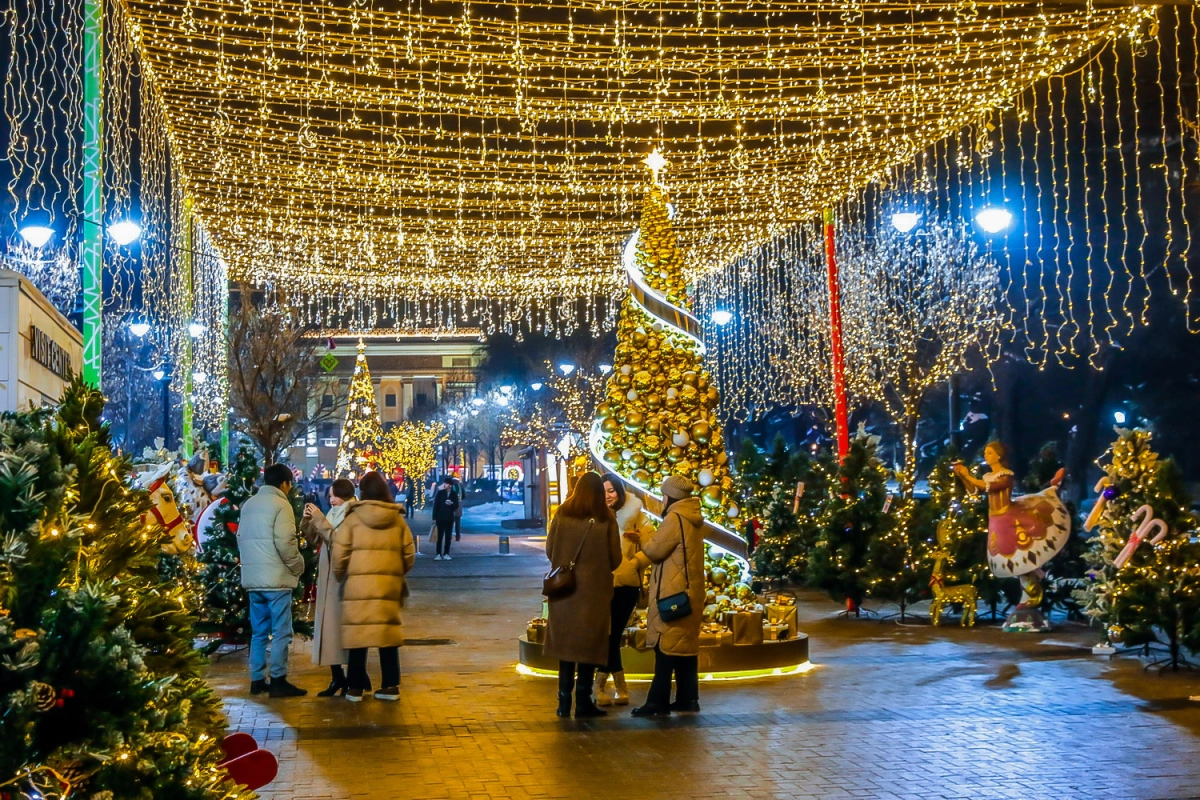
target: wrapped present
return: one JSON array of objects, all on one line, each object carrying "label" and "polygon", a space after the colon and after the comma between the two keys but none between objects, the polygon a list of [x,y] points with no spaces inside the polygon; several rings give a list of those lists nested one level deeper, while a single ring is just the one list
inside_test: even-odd
[{"label": "wrapped present", "polygon": [[763,622],[763,632],[764,640],[769,641],[781,641],[789,638],[789,630],[787,625],[782,623]]},{"label": "wrapped present", "polygon": [[542,618],[535,618],[528,623],[527,630],[527,639],[530,643],[537,644],[544,644],[545,638],[547,621]]},{"label": "wrapped present", "polygon": [[756,611],[744,611],[740,612],[727,612],[725,616],[726,626],[732,634],[733,643],[739,645],[763,643],[763,613]]},{"label": "wrapped present", "polygon": [[789,605],[787,604],[771,603],[766,606],[767,621],[774,623],[781,623],[788,626],[788,631],[787,638],[794,638],[797,634],[797,607],[793,604]]},{"label": "wrapped present", "polygon": [[699,635],[699,647],[717,647],[720,643],[720,633],[701,631]]},{"label": "wrapped present", "polygon": [[647,650],[646,639],[647,630],[641,627],[632,630],[632,646],[638,650]]}]

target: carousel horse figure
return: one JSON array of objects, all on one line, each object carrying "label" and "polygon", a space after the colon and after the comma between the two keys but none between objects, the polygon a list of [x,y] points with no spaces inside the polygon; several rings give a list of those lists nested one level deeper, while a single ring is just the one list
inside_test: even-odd
[{"label": "carousel horse figure", "polygon": [[213,498],[205,490],[204,479],[208,472],[209,463],[206,451],[202,450],[189,460],[183,468],[178,469],[175,481],[175,488],[184,514],[191,521],[196,520],[202,511],[211,503]]},{"label": "carousel horse figure", "polygon": [[162,546],[163,553],[174,555],[184,555],[192,550],[194,543],[190,527],[180,511],[168,481],[171,470],[171,464],[164,464],[139,473],[135,479],[137,485],[150,494],[151,508],[141,519],[145,528],[160,527],[168,539]]},{"label": "carousel horse figure", "polygon": [[985,490],[989,503],[988,561],[993,574],[999,577],[1019,577],[1023,592],[1021,601],[1005,623],[1004,629],[1011,631],[1044,631],[1050,628],[1038,608],[1043,600],[1041,579],[1045,574],[1042,567],[1064,547],[1070,535],[1070,516],[1056,492],[1065,472],[1059,470],[1045,491],[1013,498],[1012,493],[1014,482],[1013,473],[1005,464],[1007,453],[1002,443],[995,441],[985,447],[984,458],[991,471],[979,480],[959,461],[953,467],[971,494]]}]

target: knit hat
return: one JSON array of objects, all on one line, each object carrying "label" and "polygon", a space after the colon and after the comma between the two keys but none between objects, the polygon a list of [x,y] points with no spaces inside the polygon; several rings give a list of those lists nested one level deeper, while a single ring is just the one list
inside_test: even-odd
[{"label": "knit hat", "polygon": [[672,475],[663,480],[661,489],[664,497],[677,500],[686,498],[692,496],[694,489],[693,484],[685,477],[678,475]]}]

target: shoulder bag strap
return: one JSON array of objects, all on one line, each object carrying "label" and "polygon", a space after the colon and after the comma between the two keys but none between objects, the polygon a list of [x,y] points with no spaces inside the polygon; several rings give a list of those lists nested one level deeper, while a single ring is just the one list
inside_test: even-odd
[{"label": "shoulder bag strap", "polygon": [[[681,546],[683,550],[684,560],[685,584],[685,591],[690,590],[690,579],[686,549],[686,535],[683,524],[682,517],[678,514],[676,514],[680,524],[681,542]],[[657,565],[659,572],[659,580],[656,589],[656,604],[661,598],[661,579],[662,565],[665,561]]]},{"label": "shoulder bag strap", "polygon": [[582,537],[574,557],[571,561],[568,566],[569,569],[573,569],[581,553],[587,537],[591,530],[595,522],[594,518],[589,520],[589,527]]}]

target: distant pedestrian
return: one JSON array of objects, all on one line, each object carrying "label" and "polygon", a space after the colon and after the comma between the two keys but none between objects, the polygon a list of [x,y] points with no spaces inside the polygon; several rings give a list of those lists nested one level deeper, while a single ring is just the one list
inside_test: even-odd
[{"label": "distant pedestrian", "polygon": [[348,655],[342,644],[342,605],[344,584],[333,575],[332,550],[334,534],[355,496],[355,487],[351,481],[341,478],[332,483],[329,494],[330,510],[325,515],[313,504],[306,505],[301,527],[311,545],[320,545],[316,590],[312,659],[314,664],[331,667],[331,684],[317,696],[327,697],[346,693],[348,686],[344,665],[348,664]]},{"label": "distant pedestrian", "polygon": [[[613,573],[614,591],[611,603],[611,621],[606,666],[596,674],[594,693],[598,706],[628,705],[629,697],[622,661],[621,644],[627,624],[638,602],[642,589],[644,568],[636,556],[641,550],[641,543],[654,532],[643,511],[642,501],[636,496],[627,494],[621,479],[614,474],[606,474],[604,480],[606,505],[614,512],[621,535],[622,561]],[[608,694],[606,684],[610,674],[613,678],[614,690],[612,695]]]},{"label": "distant pedestrian", "polygon": [[454,491],[452,482],[450,478],[444,477],[433,499],[432,517],[437,530],[437,539],[435,561],[446,561],[451,560],[450,549],[455,516],[461,504],[458,494]]},{"label": "distant pedestrian", "polygon": [[[271,697],[303,696],[308,692],[287,681],[289,646],[293,637],[292,616],[292,594],[304,569],[304,562],[299,550],[293,510],[288,498],[293,482],[293,473],[285,464],[273,464],[264,469],[263,484],[255,495],[243,503],[237,532],[242,585],[249,594],[249,611],[252,633],[249,657],[252,696],[268,691]],[[267,662],[268,642],[270,646],[269,684]]]},{"label": "distant pedestrian", "polygon": [[461,529],[464,506],[463,502],[465,498],[465,494],[463,485],[457,478],[451,477],[452,487],[458,497],[459,504],[455,512],[454,521],[454,532],[456,541],[461,541]]},{"label": "distant pedestrian", "polygon": [[370,684],[366,669],[367,648],[379,647],[381,670],[381,688],[373,693],[378,700],[398,700],[400,680],[399,647],[403,641],[401,617],[406,575],[415,564],[415,542],[400,508],[394,501],[387,481],[377,472],[369,472],[360,480],[359,500],[351,503],[334,535],[332,560],[335,576],[344,582],[342,609],[342,643],[348,650],[347,700],[359,702]]},{"label": "distant pedestrian", "polygon": [[406,477],[405,505],[406,517],[411,520],[414,512],[416,499],[416,488],[415,481],[410,477]]},{"label": "distant pedestrian", "polygon": [[[674,711],[699,712],[698,683],[699,634],[706,590],[704,564],[703,519],[699,499],[690,480],[673,474],[663,481],[661,491],[666,503],[662,522],[655,533],[644,542],[637,557],[644,566],[653,565],[649,586],[646,644],[655,650],[655,672],[645,703],[631,712],[635,716],[661,716]],[[690,613],[665,620],[659,606],[659,601],[686,594]],[[672,674],[676,684],[676,701],[670,702]]]},{"label": "distant pedestrian", "polygon": [[546,544],[546,552],[552,568],[569,569],[574,573],[574,590],[564,596],[549,598],[549,615],[545,646],[545,654],[559,660],[557,716],[570,717],[573,690],[575,694],[575,718],[603,716],[607,713],[596,706],[591,695],[595,670],[607,662],[613,580],[612,572],[621,562],[620,538],[616,521],[605,501],[603,481],[597,473],[589,472],[580,477],[572,493],[559,508],[550,524]]}]

